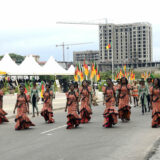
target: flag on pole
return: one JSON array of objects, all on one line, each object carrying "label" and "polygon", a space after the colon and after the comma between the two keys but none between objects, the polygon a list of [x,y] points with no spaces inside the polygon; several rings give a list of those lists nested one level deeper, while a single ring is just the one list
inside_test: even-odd
[{"label": "flag on pole", "polygon": [[123,70],[124,68],[124,73],[126,70],[126,65],[124,65]]},{"label": "flag on pole", "polygon": [[41,98],[43,98],[44,90],[45,90],[44,86],[44,82],[42,80],[40,89],[41,95],[40,93]]},{"label": "flag on pole", "polygon": [[80,76],[80,80],[83,81],[84,77],[83,76],[83,72],[81,70]]},{"label": "flag on pole", "polygon": [[25,81],[25,89],[24,93],[27,94],[29,90],[29,87],[27,83]]},{"label": "flag on pole", "polygon": [[74,76],[74,79],[77,83],[78,79],[78,75],[76,73]]},{"label": "flag on pole", "polygon": [[94,70],[94,64],[92,63],[91,69],[91,73],[90,78],[93,79],[95,71]]},{"label": "flag on pole", "polygon": [[111,43],[107,45],[106,48],[108,51],[111,47]]},{"label": "flag on pole", "polygon": [[100,79],[100,73],[98,69],[97,70],[97,75],[96,76],[98,82]]},{"label": "flag on pole", "polygon": [[85,62],[85,59],[84,62],[83,66],[85,75],[88,76],[89,72],[88,70],[88,66]]},{"label": "flag on pole", "polygon": [[76,72],[77,70],[77,75],[80,76],[80,64],[78,64],[77,67]]},{"label": "flag on pole", "polygon": [[95,62],[94,65],[94,75],[97,75],[97,66]]}]

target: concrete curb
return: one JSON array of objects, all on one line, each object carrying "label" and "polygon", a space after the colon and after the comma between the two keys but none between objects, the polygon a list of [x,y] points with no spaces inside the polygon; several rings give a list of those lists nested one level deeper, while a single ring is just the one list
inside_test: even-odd
[{"label": "concrete curb", "polygon": [[157,149],[160,145],[160,137],[158,137],[156,141],[150,146],[149,146],[145,156],[144,159],[144,160],[148,160],[155,154],[156,154]]}]

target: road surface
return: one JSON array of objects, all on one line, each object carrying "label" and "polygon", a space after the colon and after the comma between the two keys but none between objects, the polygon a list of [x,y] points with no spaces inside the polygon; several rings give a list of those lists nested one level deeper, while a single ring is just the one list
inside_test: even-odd
[{"label": "road surface", "polygon": [[28,130],[16,131],[14,129],[14,119],[10,119],[10,122],[0,125],[0,159],[5,160],[48,160],[143,160],[147,153],[151,148],[154,142],[159,138],[160,128],[156,129],[151,129],[151,113],[147,113],[146,115],[142,115],[140,108],[132,108],[131,122],[126,123],[122,123],[119,119],[119,123],[112,128],[102,128],[103,118],[102,114],[105,106],[100,105],[93,108],[93,113],[92,118],[90,123],[81,125],[78,129],[66,130],[66,113],[63,111],[57,111],[54,113],[55,123],[53,124],[46,124],[41,116],[35,118],[31,118],[32,122],[37,125]]}]

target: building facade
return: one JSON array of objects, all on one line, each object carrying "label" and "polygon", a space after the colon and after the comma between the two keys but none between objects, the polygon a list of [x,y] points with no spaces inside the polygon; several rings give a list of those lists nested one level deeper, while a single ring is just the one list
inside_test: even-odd
[{"label": "building facade", "polygon": [[91,51],[85,51],[73,52],[73,63],[75,64],[80,63],[81,64],[85,61],[83,60],[87,61],[88,65],[89,64],[95,61],[98,62],[99,62],[99,51],[93,51],[89,50]]},{"label": "building facade", "polygon": [[[100,25],[99,28],[99,50],[100,56],[99,61],[100,63],[104,63],[111,64],[112,60],[112,54],[113,56],[113,63],[116,64],[128,64],[143,63],[152,62],[153,57],[152,48],[152,28],[151,24],[147,23],[133,23],[131,24],[114,24]],[[111,44],[111,48],[110,49],[106,49],[107,44]]]}]

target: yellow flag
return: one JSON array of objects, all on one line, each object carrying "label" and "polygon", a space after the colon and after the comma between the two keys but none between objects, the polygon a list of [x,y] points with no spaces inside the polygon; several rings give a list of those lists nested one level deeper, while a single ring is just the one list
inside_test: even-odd
[{"label": "yellow flag", "polygon": [[109,48],[107,44],[106,48],[108,51]]}]

